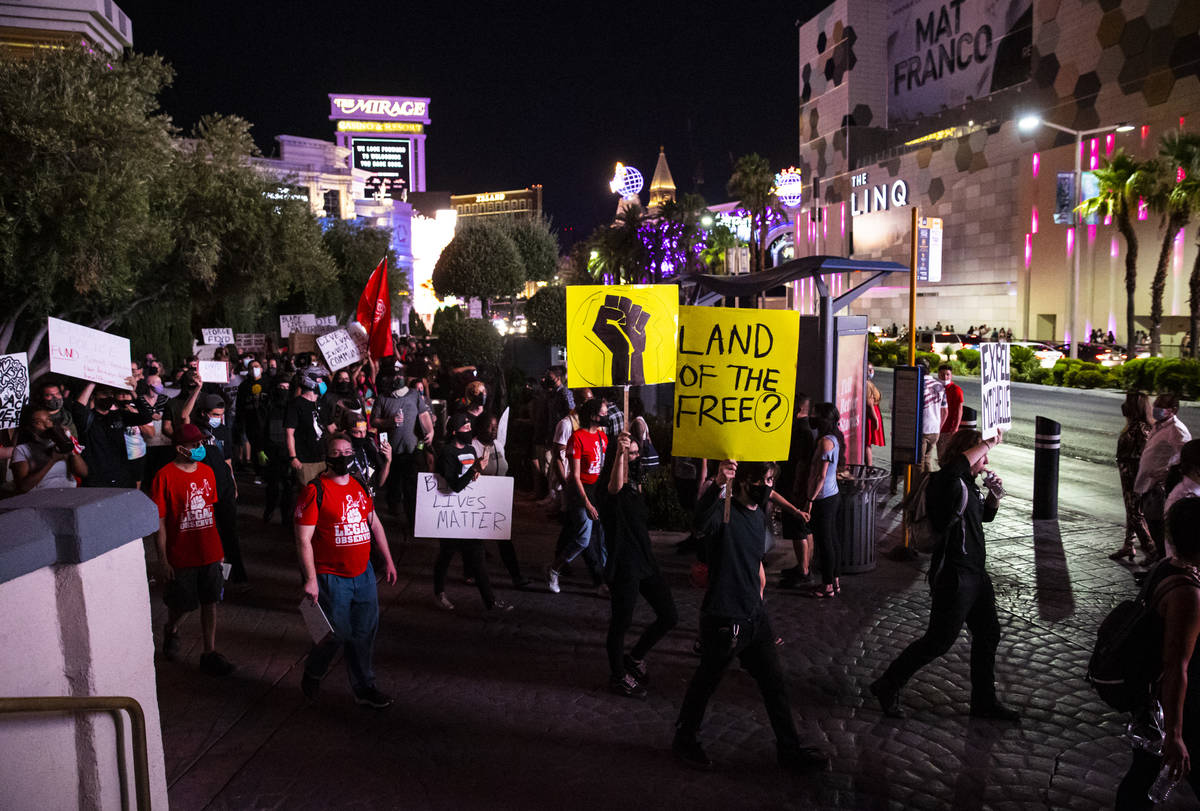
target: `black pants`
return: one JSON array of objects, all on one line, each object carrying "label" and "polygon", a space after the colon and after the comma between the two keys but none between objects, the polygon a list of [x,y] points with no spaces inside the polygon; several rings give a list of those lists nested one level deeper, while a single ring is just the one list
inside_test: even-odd
[{"label": "black pants", "polygon": [[434,594],[444,594],[446,575],[455,552],[462,555],[465,570],[473,575],[485,606],[491,608],[496,602],[484,562],[483,542],[476,539],[444,539],[439,541],[439,551],[434,568]]},{"label": "black pants", "polygon": [[405,453],[395,451],[388,477],[385,483],[387,505],[394,510],[397,505],[403,503],[405,514],[405,525],[411,534],[414,527],[416,492],[417,468],[415,452]]},{"label": "black pants", "polygon": [[235,583],[246,582],[247,576],[240,547],[237,523],[237,506],[236,499],[231,495],[216,501],[214,512],[214,518],[226,561],[231,565],[230,582]]},{"label": "black pants", "polygon": [[824,585],[832,585],[840,574],[841,558],[841,549],[840,536],[837,530],[837,521],[840,503],[840,492],[831,496],[815,500],[812,505],[811,520],[808,528],[813,536]]},{"label": "black pants", "polygon": [[787,694],[784,676],[777,654],[774,636],[765,613],[754,620],[737,621],[705,616],[701,617],[700,634],[702,647],[701,662],[687,689],[677,723],[677,731],[684,736],[695,736],[700,729],[708,701],[715,692],[725,670],[736,656],[758,684],[780,751],[794,751],[801,746]]},{"label": "black pants", "polygon": [[655,621],[647,626],[630,653],[633,659],[642,660],[651,648],[669,632],[678,623],[678,615],[668,583],[659,571],[641,580],[627,570],[619,570],[615,573],[611,587],[611,614],[606,643],[611,675],[618,678],[624,675],[623,657],[625,636],[632,623],[637,597],[639,592],[655,612]]},{"label": "black pants", "polygon": [[283,525],[288,526],[292,523],[295,498],[295,490],[293,482],[293,470],[290,465],[286,451],[282,446],[271,444],[266,447],[267,463],[264,473],[265,493],[264,520],[269,521],[278,505]]},{"label": "black pants", "polygon": [[986,573],[976,573],[948,564],[938,574],[932,593],[932,605],[928,628],[923,636],[909,645],[889,667],[882,678],[899,689],[921,668],[947,652],[956,640],[965,622],[971,636],[970,673],[972,706],[987,706],[996,701],[994,665],[1000,634],[992,582]]},{"label": "black pants", "polygon": [[[1135,749],[1130,768],[1118,788],[1115,808],[1119,811],[1138,809],[1152,809],[1153,805],[1146,796],[1163,764],[1163,758]],[[1185,702],[1183,717],[1183,740],[1190,754],[1200,752],[1200,703],[1189,694]],[[1200,797],[1200,770],[1194,762],[1187,778],[1196,794]]]}]

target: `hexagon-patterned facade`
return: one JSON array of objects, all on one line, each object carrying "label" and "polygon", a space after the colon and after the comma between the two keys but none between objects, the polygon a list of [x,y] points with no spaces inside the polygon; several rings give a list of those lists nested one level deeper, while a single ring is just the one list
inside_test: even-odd
[{"label": "hexagon-patterned facade", "polygon": [[[1200,1],[1184,0],[1015,0],[1006,5],[1011,13],[1027,13],[1030,25],[1027,69],[1018,82],[928,114],[898,120],[890,101],[892,84],[909,76],[888,61],[888,38],[894,33],[888,8],[902,4],[926,32],[938,30],[940,4],[934,0],[836,0],[799,28],[800,114],[799,162],[807,181],[820,180],[820,198],[806,197],[825,209],[819,242],[808,243],[802,234],[797,252],[850,253],[857,257],[909,262],[909,205],[945,221],[943,281],[918,300],[918,323],[993,324],[1032,339],[1065,339],[1068,285],[1077,251],[1080,268],[1078,333],[1096,327],[1124,337],[1124,242],[1113,225],[1080,226],[1078,235],[1053,220],[1059,174],[1074,175],[1075,137],[1044,126],[1031,133],[1021,132],[1014,122],[1030,113],[1069,129],[1103,131],[1081,139],[1081,169],[1094,169],[1120,148],[1140,159],[1156,157],[1160,138],[1171,130],[1200,128]],[[1169,256],[1163,330],[1166,341],[1179,340],[1188,311],[1188,275],[1195,260],[1200,227],[1193,223]],[[1149,283],[1162,241],[1158,217],[1152,213],[1134,224],[1139,238],[1139,283],[1134,305],[1143,330],[1150,308]],[[878,324],[907,321],[907,290],[862,298],[853,308]],[[1136,129],[1116,134],[1115,125],[1128,122]],[[878,205],[882,187],[888,205]]]}]

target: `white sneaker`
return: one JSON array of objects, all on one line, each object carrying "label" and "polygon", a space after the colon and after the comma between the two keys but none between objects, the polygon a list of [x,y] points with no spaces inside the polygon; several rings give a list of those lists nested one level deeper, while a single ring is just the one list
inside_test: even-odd
[{"label": "white sneaker", "polygon": [[455,609],[454,604],[442,593],[434,595],[434,605],[444,610],[451,611]]},{"label": "white sneaker", "polygon": [[547,567],[546,572],[548,590],[552,593],[560,593],[559,578],[559,573],[551,567]]}]

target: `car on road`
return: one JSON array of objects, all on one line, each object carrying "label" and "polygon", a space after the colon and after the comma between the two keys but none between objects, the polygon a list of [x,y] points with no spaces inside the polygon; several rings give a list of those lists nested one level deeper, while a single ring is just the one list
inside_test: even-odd
[{"label": "car on road", "polygon": [[1049,344],[1041,342],[1021,341],[1014,341],[1009,345],[1029,347],[1033,351],[1034,355],[1039,361],[1041,368],[1052,369],[1058,360],[1062,359],[1065,355],[1061,350]]},{"label": "car on road", "polygon": [[[1122,365],[1129,357],[1124,347],[1094,343],[1081,343],[1078,348],[1078,359],[1099,364],[1109,368]],[[1056,345],[1059,350],[1063,352],[1065,356],[1069,356],[1071,343]],[[1149,349],[1139,349],[1134,357],[1145,358],[1149,357]]]},{"label": "car on road", "polygon": [[[917,351],[932,352],[942,355],[952,354],[970,345],[962,335],[952,332],[943,331],[939,332],[927,331],[919,331],[917,335],[916,346]],[[907,340],[906,336],[901,338],[902,342]]]}]

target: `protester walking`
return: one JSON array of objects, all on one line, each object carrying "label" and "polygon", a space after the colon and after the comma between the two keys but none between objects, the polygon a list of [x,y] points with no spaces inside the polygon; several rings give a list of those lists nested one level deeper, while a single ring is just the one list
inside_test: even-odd
[{"label": "protester walking", "polygon": [[[642,490],[646,474],[639,441],[625,431],[617,435],[616,449],[607,486],[609,496],[601,511],[609,552],[605,578],[611,585],[611,612],[606,644],[610,670],[610,688],[614,693],[627,697],[645,697],[648,672],[645,660],[648,653],[677,623],[678,616],[669,586],[660,569],[653,552],[647,523],[649,512]],[[655,612],[655,620],[647,626],[631,650],[626,654],[624,640],[632,621],[639,592]]]},{"label": "protester walking", "polygon": [[[803,742],[798,734],[787,693],[786,683],[763,598],[765,575],[762,563],[766,526],[764,512],[759,506],[767,499],[773,483],[773,467],[763,462],[721,462],[712,486],[699,499],[694,528],[705,547],[710,580],[701,606],[700,635],[701,661],[688,686],[677,721],[672,750],[683,763],[700,770],[713,767],[698,738],[708,702],[717,689],[724,672],[736,656],[758,685],[776,740],[778,762],[783,767],[804,772],[822,768],[829,759],[819,748]],[[731,488],[729,521],[723,520],[725,488]]]},{"label": "protester walking", "polygon": [[1109,556],[1113,560],[1134,559],[1134,540],[1138,542],[1147,561],[1156,558],[1156,545],[1150,534],[1135,485],[1141,458],[1151,430],[1152,420],[1150,401],[1145,393],[1138,391],[1129,391],[1120,409],[1127,422],[1118,438],[1116,450],[1116,459],[1126,516],[1124,544],[1121,548]]},{"label": "protester walking", "polygon": [[1151,414],[1154,424],[1142,453],[1134,486],[1154,544],[1155,556],[1161,558],[1164,552],[1164,508],[1166,496],[1166,480],[1169,469],[1178,461],[1183,445],[1191,439],[1190,431],[1178,417],[1179,397],[1172,393],[1161,393],[1155,398]]},{"label": "protester walking", "polygon": [[559,577],[563,567],[583,553],[585,562],[591,572],[594,586],[601,594],[608,590],[602,579],[604,563],[604,541],[602,525],[598,521],[599,488],[597,484],[603,469],[608,439],[603,427],[607,416],[606,405],[602,398],[595,398],[582,403],[577,410],[580,426],[572,435],[568,452],[571,460],[569,480],[566,485],[567,505],[564,516],[566,544],[547,571],[548,590],[554,593],[560,593]]},{"label": "protester walking", "polygon": [[983,499],[974,481],[988,464],[988,452],[1002,441],[1000,435],[986,441],[978,431],[960,430],[946,448],[945,462],[926,487],[926,507],[934,528],[941,537],[932,556],[928,578],[932,593],[930,620],[925,634],[906,648],[870,688],[888,717],[904,718],[900,697],[902,688],[917,671],[950,650],[965,623],[971,634],[970,677],[971,683],[970,714],[974,717],[1016,722],[1020,714],[999,702],[995,689],[994,662],[1000,635],[993,584],[985,569],[985,542],[982,524],[994,519],[1003,491],[999,477],[989,473],[984,482],[989,494]]}]

